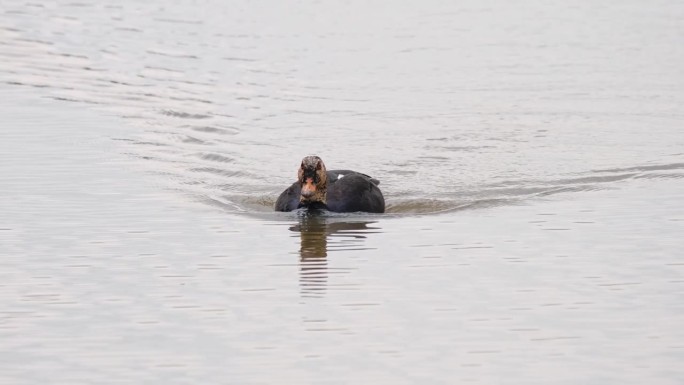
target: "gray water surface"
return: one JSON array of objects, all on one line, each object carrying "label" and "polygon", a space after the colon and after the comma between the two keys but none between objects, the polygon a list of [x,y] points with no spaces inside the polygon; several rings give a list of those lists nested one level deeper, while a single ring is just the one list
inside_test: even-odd
[{"label": "gray water surface", "polygon": [[[59,2],[44,4],[10,0],[3,3],[0,21],[0,382],[10,384],[78,383],[383,384],[608,384],[679,384],[684,382],[684,272],[683,268],[684,192],[684,51],[680,45],[684,7],[675,1],[558,4],[539,2],[306,3],[212,2]],[[293,181],[302,156],[318,153],[330,168],[352,168],[380,179],[389,213],[312,216],[271,212],[277,195]]]}]

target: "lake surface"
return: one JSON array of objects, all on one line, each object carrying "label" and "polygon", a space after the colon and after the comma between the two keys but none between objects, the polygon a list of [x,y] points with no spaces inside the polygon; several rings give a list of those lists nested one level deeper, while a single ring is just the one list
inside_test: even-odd
[{"label": "lake surface", "polygon": [[[684,382],[684,150],[684,3],[673,1],[557,4],[528,0],[521,2],[269,2],[55,2],[48,4],[8,0],[0,13],[0,384],[86,383],[375,384],[680,384]],[[329,169],[352,168],[378,178],[389,208],[387,214],[304,215],[271,211],[278,194],[294,180],[302,156],[321,155]]]}]

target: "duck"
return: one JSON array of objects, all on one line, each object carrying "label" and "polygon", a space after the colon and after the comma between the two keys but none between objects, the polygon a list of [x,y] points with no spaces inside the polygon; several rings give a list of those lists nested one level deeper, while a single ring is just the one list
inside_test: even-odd
[{"label": "duck", "polygon": [[275,211],[288,212],[303,208],[310,210],[325,210],[342,213],[353,212],[384,213],[385,209],[385,201],[382,193],[378,186],[380,182],[366,174],[350,170],[327,170],[325,165],[321,158],[315,155],[311,155],[303,158],[299,168],[297,181],[280,194],[275,204]]}]

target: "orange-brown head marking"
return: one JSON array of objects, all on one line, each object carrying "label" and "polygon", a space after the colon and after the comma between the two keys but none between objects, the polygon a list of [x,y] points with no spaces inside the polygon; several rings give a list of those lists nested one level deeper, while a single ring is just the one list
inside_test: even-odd
[{"label": "orange-brown head marking", "polygon": [[298,172],[298,180],[301,187],[300,202],[307,204],[315,202],[326,203],[327,179],[325,166],[322,160],[317,156],[308,156],[303,159]]}]

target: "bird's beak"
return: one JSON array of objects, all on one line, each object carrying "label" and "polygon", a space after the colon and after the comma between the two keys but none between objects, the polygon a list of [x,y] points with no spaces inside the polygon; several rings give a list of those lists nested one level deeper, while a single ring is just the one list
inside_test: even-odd
[{"label": "bird's beak", "polygon": [[316,186],[313,182],[313,178],[306,178],[306,179],[301,189],[301,195],[306,198],[310,198],[311,197],[315,194],[316,190]]}]

